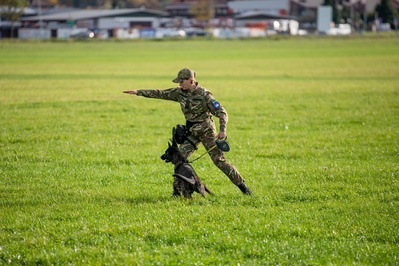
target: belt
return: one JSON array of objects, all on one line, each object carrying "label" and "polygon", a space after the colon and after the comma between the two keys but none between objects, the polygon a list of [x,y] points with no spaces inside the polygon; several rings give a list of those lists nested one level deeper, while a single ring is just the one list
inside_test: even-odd
[{"label": "belt", "polygon": [[202,120],[201,122],[195,121],[188,121],[187,119],[186,124],[187,130],[188,130],[193,126],[197,124],[202,123]]}]

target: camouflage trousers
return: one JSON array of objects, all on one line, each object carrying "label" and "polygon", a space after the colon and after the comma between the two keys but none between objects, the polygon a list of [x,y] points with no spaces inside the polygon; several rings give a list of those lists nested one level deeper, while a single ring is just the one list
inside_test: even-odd
[{"label": "camouflage trousers", "polygon": [[[190,128],[190,134],[188,138],[197,148],[201,142],[207,151],[211,149],[215,144],[217,137],[217,133],[214,121],[210,117],[203,122],[195,124]],[[208,153],[210,157],[216,166],[236,185],[241,185],[244,181],[240,174],[235,166],[227,161],[225,157],[223,152],[218,148],[214,148]],[[194,146],[187,140],[180,145],[179,149],[182,154],[185,158],[189,158],[190,156],[195,150]]]}]

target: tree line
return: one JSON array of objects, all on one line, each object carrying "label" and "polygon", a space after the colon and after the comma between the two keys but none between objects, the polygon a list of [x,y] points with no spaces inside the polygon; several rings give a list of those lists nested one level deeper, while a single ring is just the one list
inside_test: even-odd
[{"label": "tree line", "polygon": [[333,11],[333,21],[337,24],[341,23],[344,20],[348,21],[348,19],[351,20],[351,23],[356,23],[356,21],[366,21],[370,22],[376,19],[380,20],[384,23],[390,23],[392,27],[396,19],[397,22],[398,12],[393,6],[392,0],[381,0],[379,4],[375,8],[374,12],[366,14],[365,9],[365,3],[362,1],[358,1],[352,4],[350,0],[324,0],[324,5],[328,5],[332,7]]}]

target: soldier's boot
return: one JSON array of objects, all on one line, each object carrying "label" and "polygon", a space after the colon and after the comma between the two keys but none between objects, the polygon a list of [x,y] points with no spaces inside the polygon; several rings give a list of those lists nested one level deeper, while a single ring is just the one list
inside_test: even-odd
[{"label": "soldier's boot", "polygon": [[238,187],[243,193],[243,194],[251,196],[253,196],[253,194],[251,190],[247,187],[245,183],[241,183],[243,184],[238,185]]}]

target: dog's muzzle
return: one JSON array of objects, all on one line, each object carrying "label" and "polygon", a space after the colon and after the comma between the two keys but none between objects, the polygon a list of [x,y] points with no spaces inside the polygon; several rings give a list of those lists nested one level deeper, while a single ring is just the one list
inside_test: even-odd
[{"label": "dog's muzzle", "polygon": [[167,158],[169,157],[165,154],[164,153],[161,157],[161,159],[165,161],[167,163],[172,162]]}]

